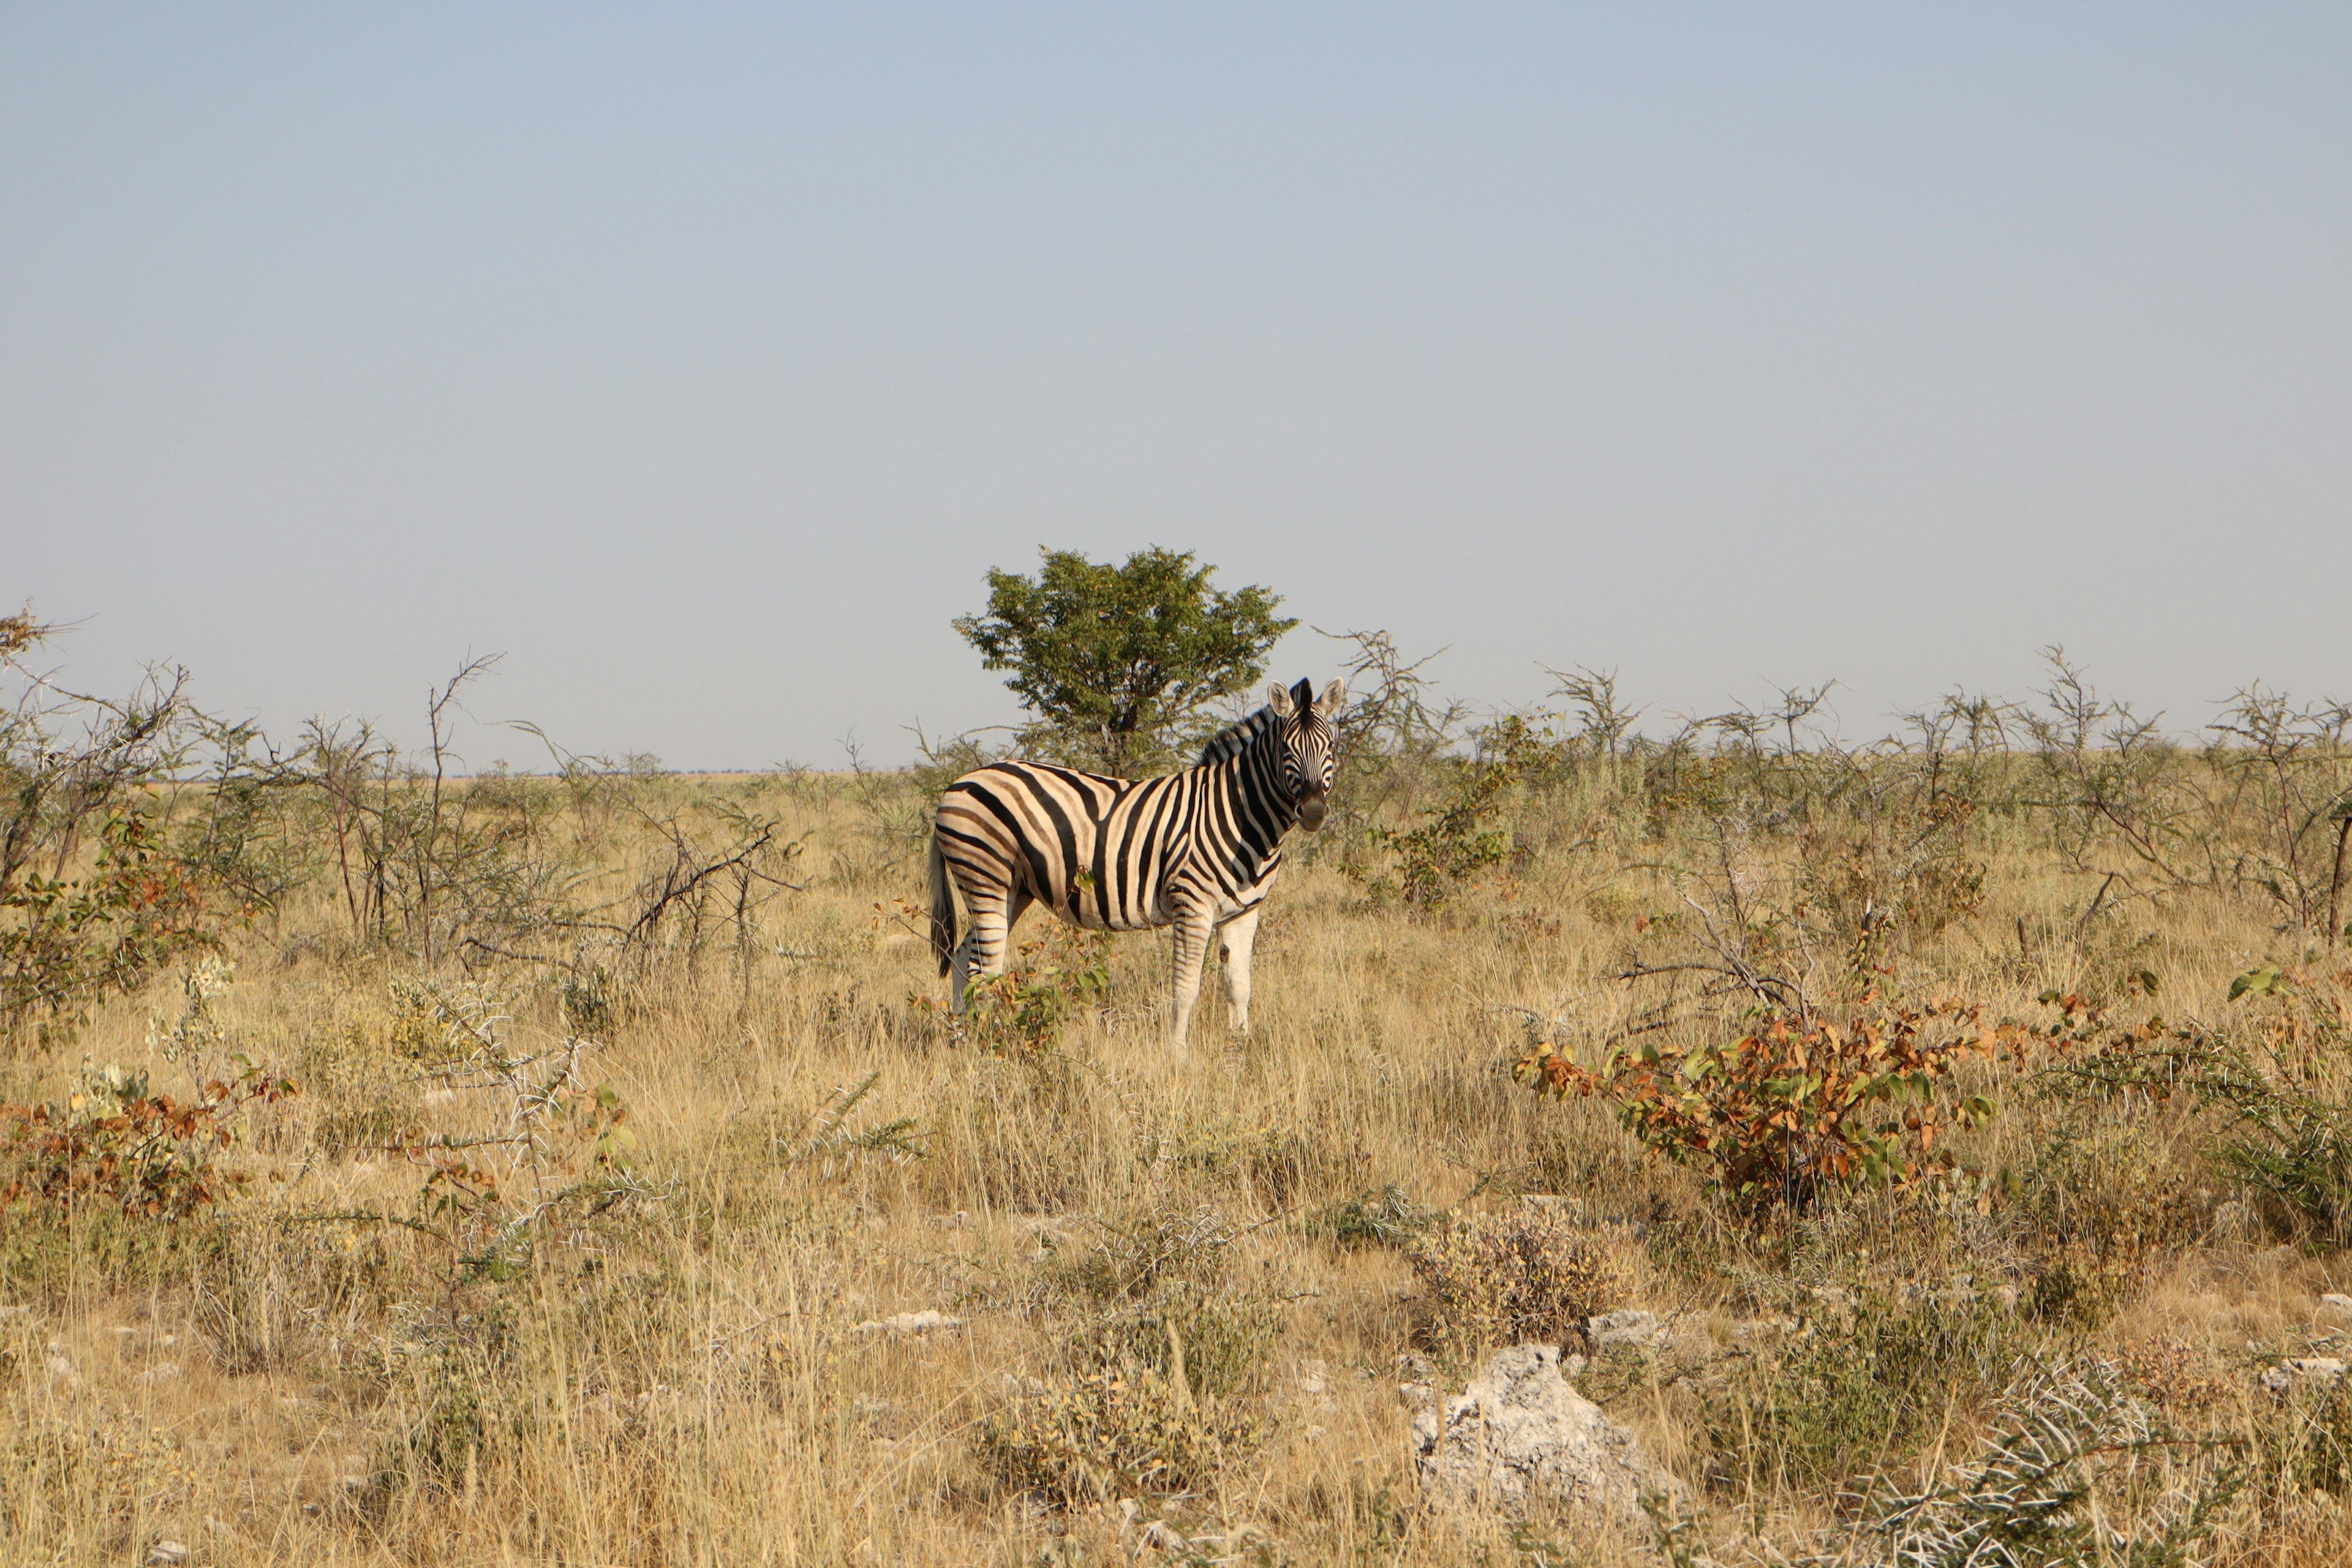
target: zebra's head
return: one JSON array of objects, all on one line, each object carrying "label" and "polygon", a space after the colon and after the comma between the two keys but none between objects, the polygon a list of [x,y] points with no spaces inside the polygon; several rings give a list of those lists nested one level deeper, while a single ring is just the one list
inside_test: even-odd
[{"label": "zebra's head", "polygon": [[1282,782],[1297,807],[1300,823],[1310,832],[1319,828],[1327,814],[1327,797],[1336,777],[1335,735],[1330,720],[1345,701],[1345,683],[1333,679],[1318,700],[1309,680],[1301,679],[1293,689],[1276,682],[1269,690],[1269,703],[1279,722]]}]

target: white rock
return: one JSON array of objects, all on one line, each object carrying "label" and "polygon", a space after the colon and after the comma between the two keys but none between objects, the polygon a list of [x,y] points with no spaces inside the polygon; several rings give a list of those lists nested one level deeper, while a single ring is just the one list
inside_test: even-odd
[{"label": "white rock", "polygon": [[69,1380],[77,1377],[77,1367],[69,1356],[53,1351],[46,1358],[46,1366],[52,1378],[59,1380]]},{"label": "white rock", "polygon": [[163,1362],[141,1373],[134,1381],[139,1384],[150,1385],[167,1382],[176,1379],[182,1374],[182,1369],[176,1363]]},{"label": "white rock", "polygon": [[176,1565],[187,1563],[190,1556],[190,1548],[184,1543],[167,1539],[158,1539],[150,1548],[146,1560],[151,1568],[173,1568]]},{"label": "white rock", "polygon": [[1636,1310],[1622,1310],[1597,1315],[1587,1321],[1586,1330],[1591,1344],[1596,1352],[1618,1346],[1648,1344],[1662,1339],[1667,1331],[1658,1314]]},{"label": "white rock", "polygon": [[1189,1543],[1184,1536],[1163,1521],[1154,1521],[1144,1527],[1139,1538],[1144,1546],[1163,1552],[1182,1552],[1188,1551]]},{"label": "white rock", "polygon": [[2324,1312],[2330,1312],[2352,1319],[2352,1295],[2338,1293],[2328,1293],[2321,1295],[2318,1300],[2319,1310]]},{"label": "white rock", "polygon": [[2263,1372],[2260,1380],[2263,1386],[2274,1394],[2283,1395],[2298,1386],[2335,1383],[2344,1375],[2347,1366],[2344,1361],[2328,1356],[2290,1359]]},{"label": "white rock", "polygon": [[863,1321],[854,1325],[852,1331],[862,1332],[886,1332],[906,1336],[960,1330],[968,1326],[968,1319],[946,1315],[935,1310],[902,1313],[887,1319]]},{"label": "white rock", "polygon": [[1779,1338],[1797,1333],[1800,1326],[1794,1319],[1784,1317],[1774,1317],[1766,1319],[1743,1320],[1732,1324],[1730,1331],[1731,1338],[1741,1342]]},{"label": "white rock", "polygon": [[1417,1473],[1426,1493],[1443,1504],[1517,1519],[1550,1506],[1598,1518],[1622,1530],[1644,1528],[1638,1498],[1650,1489],[1679,1497],[1685,1489],[1649,1460],[1630,1431],[1612,1420],[1566,1382],[1557,1347],[1526,1343],[1494,1354],[1464,1393],[1426,1407],[1414,1419],[1412,1432]]}]

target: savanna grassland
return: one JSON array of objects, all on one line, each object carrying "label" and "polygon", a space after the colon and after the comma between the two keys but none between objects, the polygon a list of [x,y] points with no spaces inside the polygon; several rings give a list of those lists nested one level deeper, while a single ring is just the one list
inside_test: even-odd
[{"label": "savanna grassland", "polygon": [[[1164,1047],[1165,937],[1079,938],[1031,916],[1021,965],[959,1024],[920,931],[922,828],[942,771],[688,776],[562,756],[548,774],[459,778],[349,731],[319,731],[281,762],[215,732],[212,772],[140,770],[10,895],[11,1039],[0,1059],[0,1558],[11,1563],[1524,1563],[1686,1561],[2337,1563],[2352,1544],[2352,1390],[2304,1361],[2347,1354],[2352,1204],[2344,714],[2252,694],[2203,735],[2169,740],[2060,668],[2032,703],[1946,702],[1879,747],[1841,750],[1801,730],[1801,700],[1643,740],[1589,678],[1568,711],[1460,731],[1393,669],[1360,672],[1339,811],[1276,889],[1259,943],[1255,1036],[1228,1039],[1213,976],[1188,1056]],[[1415,1384],[1458,1391],[1486,1350],[1531,1337],[1592,1352],[1578,1383],[1688,1488],[1643,1540],[1423,1508],[1408,1441]],[[1656,1321],[1589,1345],[1587,1320],[1624,1309]]]}]

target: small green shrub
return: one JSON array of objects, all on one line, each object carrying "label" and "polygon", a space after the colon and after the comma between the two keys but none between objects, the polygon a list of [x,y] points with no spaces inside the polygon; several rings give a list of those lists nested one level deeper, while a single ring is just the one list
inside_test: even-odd
[{"label": "small green shrub", "polygon": [[1179,1284],[1146,1303],[1108,1312],[1076,1336],[1058,1372],[1019,1389],[980,1424],[974,1437],[975,1456],[985,1469],[1009,1486],[1064,1507],[1183,1492],[1213,1492],[1229,1468],[1247,1461],[1272,1434],[1263,1400],[1283,1319],[1279,1302]]},{"label": "small green shrub", "polygon": [[1070,1373],[1015,1394],[977,1428],[974,1454],[982,1467],[1010,1487],[1067,1506],[1176,1493],[1214,1491],[1225,1466],[1247,1459],[1267,1435],[1262,1420],[1250,1412],[1192,1397],[1179,1379],[1146,1367],[1101,1366]]},{"label": "small green shrub", "polygon": [[1463,765],[1443,806],[1423,814],[1420,825],[1402,831],[1376,825],[1365,831],[1367,847],[1385,857],[1388,865],[1375,868],[1352,858],[1342,861],[1339,869],[1376,903],[1394,900],[1418,913],[1439,912],[1472,877],[1506,860],[1512,845],[1508,835],[1490,826],[1508,790],[1547,749],[1548,735],[1514,715],[1506,717],[1482,736],[1484,759]]},{"label": "small green shrub", "polygon": [[[1055,1048],[1066,1028],[1087,1012],[1108,1004],[1110,987],[1110,933],[1078,930],[1055,922],[1039,938],[1024,943],[1002,973],[973,979],[966,988],[964,1014],[950,1020],[952,1032],[993,1053],[1017,1056],[1045,1053]],[[918,1013],[937,1013],[948,1005],[937,998],[915,994],[908,1001]]]},{"label": "small green shrub", "polygon": [[1434,1309],[1433,1339],[1463,1354],[1485,1345],[1537,1341],[1558,1342],[1578,1335],[1586,1319],[1621,1305],[1630,1282],[1627,1271],[1604,1240],[1547,1209],[1464,1215],[1411,1243],[1412,1264]]},{"label": "small green shrub", "polygon": [[1393,1182],[1372,1193],[1369,1189],[1327,1207],[1309,1220],[1308,1231],[1345,1247],[1402,1246],[1416,1240],[1439,1220],[1439,1215],[1412,1203]]},{"label": "small green shrub", "polygon": [[2033,1034],[2070,1054],[2060,1068],[2079,1092],[2137,1091],[2159,1103],[2178,1093],[2230,1119],[2209,1149],[2214,1163],[2264,1199],[2284,1224],[2340,1245],[2352,1239],[2352,1075],[2344,1066],[2352,1043],[2352,974],[2323,975],[2269,963],[2237,975],[2227,998],[2235,1014],[2221,1022],[2169,1025],[2159,1016],[2136,1026],[2112,1025],[2080,995],[2043,994],[2060,1016]]},{"label": "small green shrub", "polygon": [[1884,1293],[1863,1293],[1843,1310],[1818,1318],[1777,1353],[1757,1357],[1706,1398],[1705,1423],[1714,1455],[1710,1477],[1718,1486],[1753,1493],[1816,1487],[1897,1464],[1952,1419],[1992,1397],[2047,1347],[2048,1341],[2014,1313],[1975,1295],[1916,1291],[1906,1300]]},{"label": "small green shrub", "polygon": [[1165,1203],[1145,1208],[1121,1220],[1093,1219],[1097,1237],[1094,1245],[1049,1268],[1046,1282],[1060,1292],[1099,1302],[1140,1301],[1164,1280],[1214,1281],[1223,1272],[1225,1252],[1238,1234],[1213,1205]]}]

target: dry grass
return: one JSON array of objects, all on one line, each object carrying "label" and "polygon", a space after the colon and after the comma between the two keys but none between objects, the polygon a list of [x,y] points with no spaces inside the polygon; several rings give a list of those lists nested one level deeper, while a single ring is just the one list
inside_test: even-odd
[{"label": "dry grass", "polygon": [[[1400,1381],[1461,1378],[1498,1305],[1454,1319],[1412,1263],[1437,1216],[1493,1227],[1532,1213],[1574,1238],[1570,1277],[1672,1320],[1665,1340],[1601,1354],[1584,1383],[1699,1490],[1715,1553],[1817,1549],[1842,1492],[1884,1468],[1906,1482],[1965,1454],[2021,1375],[2066,1357],[2114,1360],[2184,1429],[2252,1440],[2258,1455],[2308,1454],[2253,1377],[2263,1362],[2336,1342],[2316,1300],[2352,1269],[2273,1227],[2203,1155],[2211,1128],[2183,1105],[2045,1096],[1998,1064],[1973,1068],[2005,1105],[1966,1152],[2011,1181],[1984,1209],[1871,1194],[1751,1223],[1633,1142],[1594,1101],[1541,1101],[1511,1082],[1528,1012],[1597,1037],[1628,1003],[1609,978],[1679,905],[1656,846],[1583,831],[1609,802],[1565,798],[1519,824],[1526,844],[1431,919],[1369,904],[1328,858],[1288,874],[1259,938],[1258,1034],[1229,1044],[1212,1002],[1182,1061],[1160,1046],[1163,942],[1139,935],[1111,947],[1106,1005],[1078,1007],[1044,1048],[983,1048],[908,999],[940,993],[929,952],[887,907],[917,884],[911,847],[884,835],[853,780],[751,778],[712,784],[807,833],[806,889],[769,904],[748,972],[723,942],[621,978],[576,1069],[625,1101],[631,1150],[583,1104],[521,1169],[509,1144],[479,1150],[496,1194],[445,1182],[472,1210],[420,1207],[431,1167],[402,1142],[513,1129],[511,1089],[447,1087],[399,957],[347,944],[322,888],[235,941],[236,979],[209,1004],[218,1042],[295,1079],[300,1097],[252,1110],[223,1162],[252,1172],[251,1190],[173,1226],[74,1207],[0,1218],[0,1556],[12,1563],[141,1562],[160,1537],[216,1563],[1106,1563],[1147,1558],[1349,1563],[1561,1562],[1547,1534],[1435,1518],[1416,1507]],[[2083,911],[2091,886],[2012,827],[1984,826],[1985,899],[1906,950],[1906,978],[2023,1016],[2045,986],[2099,988],[2142,966],[2160,973],[2174,1010],[2219,1013],[2229,979],[2279,944],[2260,905],[2212,894]],[[2343,1487],[2309,1466],[2250,1481],[2214,1554],[2285,1565],[2344,1560]],[[60,1100],[89,1060],[180,1082],[150,1020],[183,1009],[171,984],[105,1012],[68,1047],[0,1060],[0,1101]],[[557,1049],[571,1033],[558,984],[516,965],[478,976],[512,1052]],[[639,871],[618,828],[579,846],[618,895]],[[538,1215],[488,1267],[483,1215]],[[926,1310],[964,1321],[922,1333],[870,1325]],[[1758,877],[1789,863],[1785,841],[1757,841]],[[1144,1541],[1158,1520],[1197,1544],[1174,1552]],[[689,782],[644,782],[694,811]]]}]

